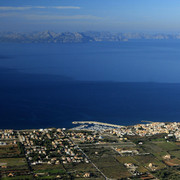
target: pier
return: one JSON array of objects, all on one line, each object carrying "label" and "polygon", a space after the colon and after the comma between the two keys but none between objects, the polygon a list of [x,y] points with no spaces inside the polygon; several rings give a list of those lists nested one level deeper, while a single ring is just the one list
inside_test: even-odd
[{"label": "pier", "polygon": [[119,128],[125,127],[123,126],[112,124],[106,123],[94,121],[73,121],[72,124],[96,124],[105,126],[109,126]]}]

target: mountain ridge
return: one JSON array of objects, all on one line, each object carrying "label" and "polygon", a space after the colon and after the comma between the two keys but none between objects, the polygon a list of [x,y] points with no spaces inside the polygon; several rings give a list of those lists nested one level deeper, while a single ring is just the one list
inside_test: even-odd
[{"label": "mountain ridge", "polygon": [[100,32],[93,31],[81,32],[59,32],[47,31],[43,31],[41,32],[20,33],[10,32],[0,32],[0,42],[7,42],[28,43],[73,43],[94,42],[115,42],[133,40],[137,39],[142,40],[140,39],[151,40],[149,39],[156,40],[179,39],[180,39],[180,34],[167,34],[159,33],[155,34],[137,33],[120,33]]}]

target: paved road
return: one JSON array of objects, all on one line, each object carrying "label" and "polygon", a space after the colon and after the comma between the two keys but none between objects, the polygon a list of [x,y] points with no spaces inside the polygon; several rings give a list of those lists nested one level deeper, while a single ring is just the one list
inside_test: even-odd
[{"label": "paved road", "polygon": [[20,135],[19,131],[17,131],[18,137],[20,142],[23,143],[23,142]]},{"label": "paved road", "polygon": [[84,151],[76,144],[75,143],[66,133],[66,135],[71,141],[81,152],[88,160],[94,167],[105,179],[106,180],[111,180],[97,167],[91,160],[84,152]]},{"label": "paved road", "polygon": [[117,146],[128,147],[132,147],[137,146],[135,144],[131,143],[108,143],[104,144],[79,144],[80,147],[92,147],[90,146],[94,147],[94,146],[98,147],[102,147],[103,145],[103,147],[108,146]]}]

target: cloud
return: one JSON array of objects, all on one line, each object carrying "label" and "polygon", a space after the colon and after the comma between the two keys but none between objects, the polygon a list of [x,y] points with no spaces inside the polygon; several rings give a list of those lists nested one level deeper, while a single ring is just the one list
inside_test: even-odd
[{"label": "cloud", "polygon": [[0,6],[0,10],[7,11],[20,11],[32,9],[80,9],[80,7],[76,6],[21,6],[17,7],[11,6]]},{"label": "cloud", "polygon": [[80,7],[74,6],[53,6],[48,8],[62,9],[80,9]]},{"label": "cloud", "polygon": [[86,19],[92,20],[96,20],[101,19],[103,18],[95,16],[89,15],[74,15],[68,16],[52,15],[26,15],[25,17],[32,20],[86,20],[84,19],[88,20]]},{"label": "cloud", "polygon": [[24,14],[23,12],[23,14],[19,12],[3,12],[5,13],[0,13],[0,18],[7,17],[11,17],[22,18],[24,19],[36,21],[41,20],[47,20],[45,21],[52,20],[99,20],[104,18],[96,16],[90,15],[65,15],[67,16],[63,15],[54,15],[38,14],[26,14],[28,13]]},{"label": "cloud", "polygon": [[0,13],[0,17],[13,17],[11,16],[15,17],[20,15],[17,13]]},{"label": "cloud", "polygon": [[0,10],[8,10],[12,11],[17,10],[27,10],[33,8],[29,6],[25,7],[27,6],[23,7],[18,7],[4,6],[0,6]]}]

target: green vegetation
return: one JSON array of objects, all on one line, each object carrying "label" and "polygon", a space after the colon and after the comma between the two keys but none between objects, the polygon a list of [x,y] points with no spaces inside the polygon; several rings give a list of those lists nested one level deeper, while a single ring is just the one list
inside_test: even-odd
[{"label": "green vegetation", "polygon": [[17,145],[7,145],[3,146],[0,146],[0,158],[9,157],[20,157],[20,153],[19,149]]},{"label": "green vegetation", "polygon": [[117,156],[116,158],[119,162],[124,164],[125,163],[130,163],[137,164],[137,161],[131,156],[127,156],[121,157],[123,156]]},{"label": "green vegetation", "polygon": [[21,142],[19,142],[17,143],[21,154],[24,154],[25,153],[24,146]]},{"label": "green vegetation", "polygon": [[60,170],[64,170],[63,166],[61,164],[57,165],[53,165],[43,164],[45,165],[40,165],[32,166],[35,173],[36,172],[44,172],[50,170],[48,171],[54,170],[54,171],[58,170],[62,171]]},{"label": "green vegetation", "polygon": [[127,138],[136,144],[140,143],[138,142],[143,142],[143,144],[150,143],[148,142],[152,142],[156,141],[154,142],[161,141],[161,142],[164,141],[165,142],[166,141],[164,137],[165,137],[165,134],[155,134],[157,135],[149,136],[137,136],[139,135],[131,136],[126,136]]},{"label": "green vegetation", "polygon": [[0,178],[3,180],[32,180],[33,178],[33,176],[31,175],[28,176],[28,175],[24,176],[20,176],[12,177],[8,177]]},{"label": "green vegetation", "polygon": [[169,152],[172,156],[176,156],[175,157],[180,159],[180,150],[176,150],[172,151],[169,151]]},{"label": "green vegetation", "polygon": [[7,163],[7,166],[9,166],[17,168],[19,166],[23,166],[21,167],[27,166],[27,164],[25,158],[1,158],[0,161],[2,163]]},{"label": "green vegetation", "polygon": [[123,156],[117,156],[116,158],[119,162],[124,164],[125,163],[133,163],[133,164],[138,166],[137,171],[143,173],[149,171],[141,165],[133,156],[127,156],[121,157]]},{"label": "green vegetation", "polygon": [[51,168],[53,169],[43,169],[35,171],[33,172],[36,173],[47,173],[52,175],[53,174],[65,174],[66,171],[63,169],[55,169]]},{"label": "green vegetation", "polygon": [[119,179],[122,178],[131,176],[131,175],[128,171],[123,164],[124,163],[119,162],[116,158],[117,153],[112,149],[107,147],[103,147],[99,148],[94,148],[84,149],[84,150],[88,156],[92,159],[93,163],[95,163],[100,170],[109,178]]},{"label": "green vegetation", "polygon": [[178,146],[173,142],[155,142],[154,144],[160,148],[161,148],[161,151],[170,151],[179,149],[180,151],[180,147]]},{"label": "green vegetation", "polygon": [[103,157],[105,158],[101,158],[94,162],[96,163],[96,164],[107,177],[110,178],[116,179],[121,178],[132,176],[131,175],[128,171],[124,166],[123,164],[118,162],[114,157]]},{"label": "green vegetation", "polygon": [[[145,177],[153,178],[152,174],[160,180],[172,179],[173,180],[180,179],[180,169],[176,166],[180,165],[180,144],[172,141],[168,142],[165,138],[166,134],[159,134],[152,136],[140,136],[134,135],[125,136],[122,138],[128,137],[127,142],[122,142],[114,130],[99,133],[83,131],[66,131],[66,133],[60,129],[59,130],[53,129],[45,130],[21,131],[19,135],[24,139],[23,144],[19,142],[11,144],[0,146],[0,163],[1,179],[9,180],[10,179],[20,180],[27,179],[63,179],[82,180],[86,178],[90,180],[103,180],[101,172],[111,179],[124,179],[131,178],[136,180]],[[98,168],[97,170],[94,165]]]},{"label": "green vegetation", "polygon": [[93,167],[91,163],[77,163],[79,164],[75,164],[67,165],[65,166],[68,172],[71,171],[88,172],[86,171],[90,172],[88,171],[92,172],[96,171],[94,167]]},{"label": "green vegetation", "polygon": [[180,176],[179,169],[172,168],[169,168],[159,171],[154,172],[154,174],[158,179],[163,180],[179,180],[180,178]]},{"label": "green vegetation", "polygon": [[143,156],[134,156],[134,159],[145,167],[150,168],[149,165],[151,162],[155,167],[155,169],[162,169],[166,167],[164,164],[165,163],[163,163],[157,159],[152,155],[147,155]]},{"label": "green vegetation", "polygon": [[152,153],[155,157],[161,161],[165,159],[163,157],[169,154],[167,151],[161,151],[159,152],[154,152]]}]

